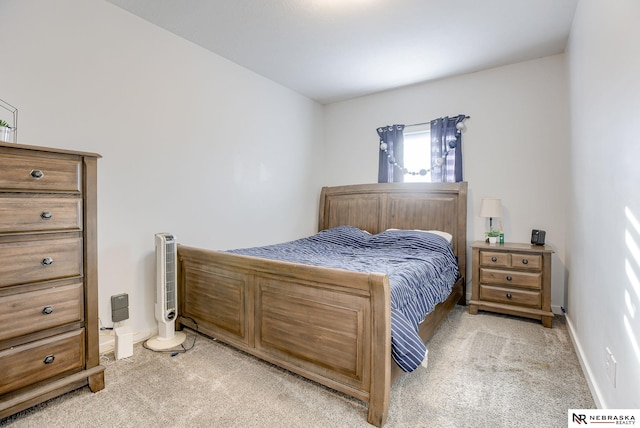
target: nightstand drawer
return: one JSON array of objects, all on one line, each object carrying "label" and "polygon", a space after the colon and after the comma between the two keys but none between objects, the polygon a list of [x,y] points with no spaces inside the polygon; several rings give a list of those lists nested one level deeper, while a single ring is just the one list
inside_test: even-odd
[{"label": "nightstand drawer", "polygon": [[511,253],[511,267],[522,269],[540,270],[542,266],[542,257],[538,255],[525,254],[515,253]]},{"label": "nightstand drawer", "polygon": [[62,230],[82,230],[82,200],[78,198],[46,197],[41,198],[35,197],[28,198],[12,197],[0,198],[0,233],[17,233]]},{"label": "nightstand drawer", "polygon": [[483,266],[510,267],[510,260],[509,253],[501,252],[480,251],[480,264]]},{"label": "nightstand drawer", "polygon": [[30,283],[39,281],[81,276],[83,271],[83,249],[81,238],[64,238],[60,239],[43,239],[39,241],[29,241],[0,244],[0,287]]},{"label": "nightstand drawer", "polygon": [[541,289],[541,281],[542,275],[538,272],[524,272],[504,270],[490,269],[482,268],[480,271],[480,283],[487,284],[495,284],[506,285],[512,287],[516,287],[537,289]]},{"label": "nightstand drawer", "polygon": [[542,266],[542,259],[540,255],[519,253],[484,251],[480,251],[480,264],[483,266],[487,266],[536,270],[540,270]]},{"label": "nightstand drawer", "polygon": [[483,300],[530,307],[539,309],[541,306],[540,291],[533,291],[481,284],[480,287],[480,299]]},{"label": "nightstand drawer", "polygon": [[78,159],[58,159],[35,156],[24,156],[1,153],[0,158],[0,189],[42,191],[59,191],[81,193],[81,165]]},{"label": "nightstand drawer", "polygon": [[78,330],[8,349],[0,352],[0,395],[63,374],[81,370],[84,365],[84,329]]},{"label": "nightstand drawer", "polygon": [[0,331],[0,341],[17,337],[31,333],[83,320],[84,309],[82,281],[78,283],[0,297],[0,323],[3,327]]}]

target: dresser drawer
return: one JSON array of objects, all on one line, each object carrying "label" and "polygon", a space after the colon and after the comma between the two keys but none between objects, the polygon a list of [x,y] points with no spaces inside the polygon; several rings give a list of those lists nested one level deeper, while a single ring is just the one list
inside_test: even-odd
[{"label": "dresser drawer", "polygon": [[47,239],[36,241],[15,242],[0,244],[0,287],[77,276],[81,276],[83,272],[83,251],[81,238],[75,237],[73,238]]},{"label": "dresser drawer", "polygon": [[512,287],[516,287],[540,289],[542,276],[540,272],[524,272],[504,270],[490,269],[482,268],[480,271],[480,283],[487,284],[497,284],[506,285]]},{"label": "dresser drawer", "polygon": [[83,300],[83,283],[78,283],[0,297],[0,341],[17,337],[27,334],[83,320],[84,305]]},{"label": "dresser drawer", "polygon": [[78,159],[68,159],[48,158],[36,156],[24,156],[5,153],[0,153],[0,189],[17,190],[48,191],[81,192],[81,165]]},{"label": "dresser drawer", "polygon": [[82,369],[84,365],[84,328],[75,331],[14,347],[0,352],[0,395],[60,375]]},{"label": "dresser drawer", "polygon": [[46,197],[38,197],[24,198],[23,197],[0,197],[0,233],[11,233],[66,230],[82,230],[82,200],[78,198]]},{"label": "dresser drawer", "polygon": [[503,252],[485,251],[480,251],[480,262],[481,266],[494,267],[514,268],[532,270],[540,270],[542,266],[542,259],[540,255],[532,254]]},{"label": "dresser drawer", "polygon": [[489,301],[508,304],[511,305],[519,305],[539,309],[541,306],[541,295],[539,291],[529,290],[514,288],[496,286],[481,284],[480,287],[480,299],[484,301]]}]

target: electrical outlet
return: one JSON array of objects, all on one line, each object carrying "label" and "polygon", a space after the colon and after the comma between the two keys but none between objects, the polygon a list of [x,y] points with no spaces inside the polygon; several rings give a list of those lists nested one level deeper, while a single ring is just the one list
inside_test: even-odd
[{"label": "electrical outlet", "polygon": [[609,348],[605,348],[607,356],[606,363],[605,362],[607,376],[611,383],[614,388],[616,387],[616,382],[617,362],[615,358]]}]

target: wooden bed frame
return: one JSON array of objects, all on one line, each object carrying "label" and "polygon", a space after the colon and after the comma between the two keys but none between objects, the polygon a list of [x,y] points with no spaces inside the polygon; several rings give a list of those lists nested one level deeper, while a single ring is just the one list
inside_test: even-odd
[{"label": "wooden bed frame", "polygon": [[[179,323],[316,382],[368,403],[368,423],[382,427],[387,417],[392,382],[402,371],[393,361],[391,355],[391,327],[389,278],[381,273],[360,273],[263,259],[178,245]],[[465,304],[467,183],[405,183],[354,185],[322,188],[319,215],[319,231],[341,225],[355,226],[375,234],[389,228],[439,230],[451,233],[461,275],[448,299],[427,316],[420,326],[420,336],[426,342],[456,303]]]}]

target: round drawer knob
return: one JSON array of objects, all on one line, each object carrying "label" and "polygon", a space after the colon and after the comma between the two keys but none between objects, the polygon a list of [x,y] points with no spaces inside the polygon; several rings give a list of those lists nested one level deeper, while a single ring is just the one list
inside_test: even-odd
[{"label": "round drawer knob", "polygon": [[507,276],[506,279],[508,281],[512,281],[512,276]]},{"label": "round drawer knob", "polygon": [[52,353],[51,355],[47,355],[43,360],[44,364],[50,364],[54,362],[55,358],[55,357]]},{"label": "round drawer knob", "polygon": [[41,179],[44,175],[43,171],[41,170],[35,169],[30,172],[30,176],[35,179]]},{"label": "round drawer knob", "polygon": [[512,295],[511,293],[507,293],[506,295],[507,299],[512,299]]},{"label": "round drawer knob", "polygon": [[497,262],[497,258],[495,256],[491,258],[492,263],[493,262]]},{"label": "round drawer knob", "polygon": [[53,264],[53,258],[49,257],[43,258],[41,264],[45,266],[49,266],[49,265]]},{"label": "round drawer knob", "polygon": [[44,315],[48,315],[54,312],[54,307],[49,305],[50,306],[45,306],[42,311],[43,316]]},{"label": "round drawer knob", "polygon": [[527,265],[528,264],[528,260],[527,259],[523,259],[522,262],[523,264]]},{"label": "round drawer knob", "polygon": [[52,218],[52,213],[48,211],[46,211],[41,213],[41,218],[44,220],[48,220]]}]

